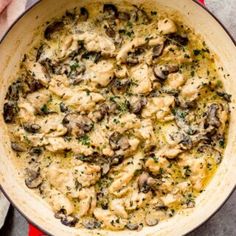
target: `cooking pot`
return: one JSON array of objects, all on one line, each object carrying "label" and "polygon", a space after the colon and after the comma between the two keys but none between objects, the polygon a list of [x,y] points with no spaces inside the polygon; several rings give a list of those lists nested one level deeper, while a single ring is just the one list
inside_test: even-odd
[{"label": "cooking pot", "polygon": [[[186,234],[207,220],[226,200],[232,192],[236,184],[236,112],[234,103],[236,98],[236,47],[233,39],[219,21],[209,12],[203,7],[195,1],[189,0],[128,0],[134,4],[140,4],[144,3],[155,8],[155,4],[159,4],[177,10],[184,16],[186,23],[193,27],[197,33],[201,34],[205,41],[212,51],[216,53],[216,59],[218,64],[223,67],[220,71],[225,88],[228,93],[232,94],[231,115],[227,144],[223,160],[210,183],[196,201],[196,208],[185,210],[166,221],[160,223],[154,227],[144,227],[141,232],[125,231],[115,232],[103,230],[94,230],[78,229],[67,227],[61,224],[59,220],[55,218],[50,206],[32,191],[28,189],[24,186],[24,182],[17,170],[13,162],[13,153],[10,147],[10,142],[7,132],[7,128],[1,115],[0,118],[0,181],[1,187],[5,194],[11,202],[29,221],[48,234],[59,236],[75,236],[98,235],[127,235],[131,236],[158,235],[169,235],[173,236]],[[0,108],[2,113],[4,100],[9,84],[14,80],[16,73],[19,68],[19,63],[24,54],[28,51],[33,41],[38,38],[37,28],[44,23],[54,17],[62,15],[66,9],[83,6],[96,0],[41,0],[32,7],[20,17],[10,29],[2,40],[0,47]],[[120,0],[110,0],[109,2],[117,3]]]}]

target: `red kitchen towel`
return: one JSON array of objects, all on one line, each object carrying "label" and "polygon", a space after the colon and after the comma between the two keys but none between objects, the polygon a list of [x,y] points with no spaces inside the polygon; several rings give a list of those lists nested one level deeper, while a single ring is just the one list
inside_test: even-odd
[{"label": "red kitchen towel", "polygon": [[[46,235],[44,234],[39,230],[32,225],[29,225],[29,236],[41,236]],[[197,0],[204,5],[205,5],[205,0]]]}]

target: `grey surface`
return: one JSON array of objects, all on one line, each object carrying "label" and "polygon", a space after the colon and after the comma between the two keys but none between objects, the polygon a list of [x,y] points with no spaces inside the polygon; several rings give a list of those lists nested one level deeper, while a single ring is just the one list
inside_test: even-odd
[{"label": "grey surface", "polygon": [[[188,235],[189,236],[236,236],[236,191],[234,193],[222,208],[209,220],[203,225]],[[236,22],[235,18],[236,14],[236,0],[206,0],[207,5],[210,10],[219,17],[219,18],[225,25],[236,39]],[[6,224],[4,228],[0,233],[0,236],[26,236],[28,231],[28,225],[26,221],[17,211],[12,208],[9,213]],[[37,0],[28,0],[28,6],[29,6]]]}]

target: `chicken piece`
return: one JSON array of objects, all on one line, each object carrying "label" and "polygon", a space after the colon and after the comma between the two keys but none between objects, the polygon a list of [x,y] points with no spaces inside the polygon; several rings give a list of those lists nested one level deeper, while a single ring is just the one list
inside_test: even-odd
[{"label": "chicken piece", "polygon": [[62,125],[62,120],[63,118],[57,114],[51,114],[51,115],[44,117],[37,122],[37,124],[41,127],[40,129],[40,133],[44,134],[45,137],[59,137],[65,135],[67,132],[67,128]]},{"label": "chicken piece", "polygon": [[183,74],[179,73],[172,73],[168,75],[165,86],[166,87],[169,89],[175,90],[180,89],[182,85],[186,82],[186,78]]},{"label": "chicken piece", "polygon": [[64,97],[62,98],[66,99],[70,98],[73,94],[71,89],[69,89],[69,81],[65,75],[53,75],[49,84],[49,88],[48,88],[51,92],[60,97]]},{"label": "chicken piece", "polygon": [[109,210],[104,210],[100,208],[96,208],[94,211],[94,215],[98,221],[102,222],[102,227],[105,227],[111,230],[122,230],[125,226],[127,222],[123,219],[121,219],[118,217],[113,213]]},{"label": "chicken piece", "polygon": [[132,52],[137,48],[146,44],[147,43],[145,39],[143,38],[136,38],[132,40],[132,41],[125,44],[124,44],[117,55],[116,60],[121,63],[127,62],[126,61],[127,57],[129,52]]},{"label": "chicken piece", "polygon": [[63,36],[63,40],[60,41],[59,46],[56,51],[56,55],[59,60],[62,60],[68,57],[71,53],[75,51],[79,48],[78,41],[74,39],[72,35],[69,35],[64,38]]},{"label": "chicken piece", "polygon": [[46,191],[44,191],[47,201],[49,202],[52,207],[54,212],[57,212],[63,209],[64,210],[65,210],[67,215],[69,215],[73,213],[74,212],[74,208],[73,204],[69,199],[59,191],[53,188],[48,187]]},{"label": "chicken piece", "polygon": [[184,86],[182,87],[180,95],[181,102],[192,102],[197,99],[200,95],[200,92],[204,85],[208,83],[206,79],[201,79],[197,77],[192,77],[194,78],[188,79],[188,80]]},{"label": "chicken piece", "polygon": [[49,102],[51,98],[50,93],[48,90],[44,89],[41,90],[33,93],[28,94],[26,99],[28,100],[35,109],[36,111],[40,113],[42,108],[43,108],[43,106]]},{"label": "chicken piece", "polygon": [[179,160],[178,165],[183,168],[182,169],[183,175],[189,177],[194,189],[197,191],[201,191],[203,189],[204,185],[204,180],[206,176],[207,172],[207,162],[205,158],[203,157],[201,157],[197,158],[192,155],[194,154],[184,153],[178,157],[181,159]]},{"label": "chicken piece", "polygon": [[121,168],[120,172],[112,183],[109,188],[109,192],[115,195],[119,194],[128,184],[132,179],[133,178],[136,171],[141,169],[142,167],[142,159],[144,158],[142,153],[139,152],[132,157],[127,159],[123,164]]},{"label": "chicken piece", "polygon": [[28,72],[32,77],[33,78],[37,79],[39,81],[45,86],[47,86],[50,80],[47,75],[46,73],[46,69],[39,63],[37,62],[27,61],[25,64],[26,68]]},{"label": "chicken piece", "polygon": [[158,22],[158,31],[162,34],[166,35],[168,34],[175,33],[177,30],[176,23],[175,25],[174,21],[168,18],[164,18],[166,19],[160,20]]},{"label": "chicken piece", "polygon": [[100,177],[100,173],[101,169],[99,166],[91,164],[80,162],[80,166],[77,162],[77,166],[75,167],[74,168],[74,176],[77,180],[83,187],[87,187],[93,185],[98,181]]},{"label": "chicken piece", "polygon": [[102,60],[95,64],[93,64],[88,68],[87,72],[84,77],[90,80],[94,83],[99,85],[103,87],[106,87],[111,81],[114,76],[114,67],[112,62],[106,60]]},{"label": "chicken piece", "polygon": [[180,195],[175,195],[170,193],[166,195],[161,197],[161,199],[163,202],[165,206],[173,206],[171,205],[175,204],[180,201],[181,197]]},{"label": "chicken piece", "polygon": [[105,131],[100,125],[96,125],[92,131],[91,132],[90,137],[91,145],[100,149],[101,149],[102,153],[107,156],[112,156],[114,155],[114,151],[110,148],[109,141]]},{"label": "chicken piece", "polygon": [[131,195],[131,196],[125,199],[125,209],[130,210],[128,211],[138,209],[143,207],[151,200],[152,196],[152,195],[151,191],[147,192],[148,193],[138,192],[138,190],[135,190]]},{"label": "chicken piece", "polygon": [[157,160],[155,160],[152,158],[148,158],[146,162],[145,161],[145,166],[152,174],[157,175],[155,174],[160,174],[161,170],[162,169],[166,169],[168,167],[169,163],[169,162],[166,158],[162,157],[158,157]]},{"label": "chicken piece", "polygon": [[47,137],[48,146],[47,144],[46,149],[50,151],[51,152],[60,152],[64,150],[70,149],[68,145],[68,143],[64,138],[60,137],[49,137],[48,139]]},{"label": "chicken piece", "polygon": [[115,52],[115,46],[113,42],[110,38],[106,36],[102,36],[94,32],[88,31],[85,32],[81,34],[78,34],[74,35],[74,39],[78,41],[84,41],[85,48],[89,51],[94,52],[100,52],[104,55],[113,56]]},{"label": "chicken piece", "polygon": [[192,57],[191,53],[188,49],[184,49],[181,47],[175,46],[177,45],[172,45],[167,46],[164,48],[162,58],[163,62],[164,62],[168,64],[176,64],[180,66],[183,64],[187,64],[192,62]]},{"label": "chicken piece", "polygon": [[150,71],[147,65],[148,64],[141,64],[131,69],[131,72],[130,72],[132,80],[134,85],[131,88],[132,93],[135,94],[147,94],[151,92],[152,90],[152,83],[149,77],[150,77],[149,71],[150,73]]},{"label": "chicken piece", "polygon": [[[71,197],[76,198],[80,196],[82,196],[80,192],[81,188],[84,187],[89,187],[94,184],[96,183],[96,182],[100,177],[100,167],[79,161],[78,161],[76,166],[72,168],[61,168],[63,167],[57,164],[51,164],[48,169],[46,175],[51,185],[61,192],[69,194]],[[83,198],[85,197],[80,197]]]},{"label": "chicken piece", "polygon": [[33,123],[35,120],[35,115],[34,117],[35,112],[35,108],[31,105],[31,103],[23,99],[20,99],[19,103],[18,104],[19,110],[20,108],[19,113],[19,117],[22,122],[29,122]]},{"label": "chicken piece", "polygon": [[169,121],[173,119],[174,118],[172,114],[171,115],[171,110],[174,106],[175,102],[175,100],[174,96],[168,95],[162,95],[164,96],[150,98],[146,106],[143,110],[142,113],[142,117],[147,118],[149,118],[155,115],[157,120],[160,121]]},{"label": "chicken piece", "polygon": [[115,199],[111,201],[109,207],[112,212],[117,216],[125,219],[128,218],[128,215],[125,209],[124,204],[124,200],[122,199]]},{"label": "chicken piece", "polygon": [[89,111],[94,108],[96,104],[100,102],[105,100],[103,96],[99,93],[96,93],[92,92],[88,93],[85,91],[76,91],[78,92],[74,92],[71,98],[65,101],[65,105],[66,104],[73,107],[78,111]]},{"label": "chicken piece", "polygon": [[119,119],[119,123],[114,123],[113,119],[109,120],[109,127],[117,132],[122,133],[131,129],[139,128],[141,124],[140,123],[140,118],[139,120],[135,114],[125,113],[127,114],[122,115]]},{"label": "chicken piece", "polygon": [[124,65],[120,65],[120,67],[119,65],[115,71],[115,76],[118,78],[126,78],[124,77],[128,76],[129,73],[126,66]]},{"label": "chicken piece", "polygon": [[79,201],[79,210],[77,214],[75,214],[79,217],[80,217],[84,216],[88,214],[92,214],[93,213],[95,208],[96,208],[96,203],[97,201],[96,196],[96,192],[94,187],[93,186],[89,188],[83,188],[83,189],[79,191],[78,195]]}]

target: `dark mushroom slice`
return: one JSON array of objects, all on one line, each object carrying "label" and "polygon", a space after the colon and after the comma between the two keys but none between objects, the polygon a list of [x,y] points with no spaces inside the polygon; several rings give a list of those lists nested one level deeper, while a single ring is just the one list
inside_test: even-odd
[{"label": "dark mushroom slice", "polygon": [[116,36],[116,32],[112,27],[110,24],[109,26],[107,26],[105,27],[105,31],[106,35],[112,38],[115,38]]},{"label": "dark mushroom slice", "polygon": [[95,122],[99,122],[99,121],[103,120],[106,115],[106,113],[107,115],[109,111],[109,107],[108,105],[104,103],[104,104],[101,105],[98,110],[94,111],[93,114],[93,120],[94,118]]},{"label": "dark mushroom slice", "polygon": [[25,146],[22,144],[15,142],[11,142],[11,148],[16,152],[25,152],[27,150]]},{"label": "dark mushroom slice", "polygon": [[49,40],[53,38],[52,37],[54,33],[59,31],[64,27],[64,23],[61,21],[56,21],[52,23],[47,26],[44,32],[44,35],[45,39]]},{"label": "dark mushroom slice", "polygon": [[207,114],[206,120],[205,127],[206,128],[210,126],[212,126],[216,128],[220,127],[221,124],[218,116],[218,112],[220,108],[220,106],[219,105],[214,103],[215,104],[211,104],[208,109]]},{"label": "dark mushroom slice", "polygon": [[158,224],[159,223],[159,219],[158,219],[153,215],[151,213],[147,213],[145,217],[145,221],[148,226],[154,226]]},{"label": "dark mushroom slice", "polygon": [[18,81],[15,82],[9,86],[8,91],[6,97],[7,100],[14,101],[18,101],[19,97],[19,92],[21,91],[22,87],[22,82]]},{"label": "dark mushroom slice", "polygon": [[159,44],[155,46],[154,45],[152,52],[153,58],[156,58],[162,55],[164,48],[164,43],[160,44]]},{"label": "dark mushroom slice", "polygon": [[78,221],[78,219],[76,217],[72,216],[65,216],[61,218],[61,223],[66,226],[73,227],[75,226]]},{"label": "dark mushroom slice", "polygon": [[87,51],[83,53],[82,56],[83,59],[91,60],[95,63],[99,62],[99,61],[102,57],[101,52],[91,52]]},{"label": "dark mushroom slice", "polygon": [[115,94],[117,94],[127,91],[127,90],[129,87],[131,83],[132,82],[128,79],[115,79],[111,85],[112,92]]},{"label": "dark mushroom slice", "polygon": [[128,21],[130,20],[130,14],[126,12],[118,12],[118,18],[119,20]]},{"label": "dark mushroom slice", "polygon": [[23,124],[23,126],[25,130],[26,131],[30,133],[38,133],[41,128],[41,126],[37,124],[33,124],[25,123],[27,124]]},{"label": "dark mushroom slice", "polygon": [[138,187],[140,192],[146,193],[150,191],[151,190],[157,190],[159,185],[160,185],[160,181],[158,181],[158,180],[151,177],[147,172],[144,172],[139,176],[138,181]]},{"label": "dark mushroom slice", "polygon": [[142,110],[147,103],[147,99],[144,97],[139,98],[137,101],[133,102],[135,103],[130,103],[130,111],[135,114],[140,114]]},{"label": "dark mushroom slice", "polygon": [[19,109],[17,103],[18,102],[13,101],[9,101],[5,103],[3,109],[3,113],[4,121],[7,123],[13,123],[17,114],[18,114]]},{"label": "dark mushroom slice", "polygon": [[230,102],[231,102],[231,97],[233,96],[225,92],[216,91],[218,92],[216,92],[218,96],[222,97],[225,101]]},{"label": "dark mushroom slice", "polygon": [[29,152],[30,155],[35,156],[39,156],[43,153],[44,149],[43,147],[32,147]]},{"label": "dark mushroom slice", "polygon": [[129,141],[127,137],[128,136],[124,136],[118,132],[113,132],[109,138],[109,143],[112,149],[115,150],[120,150],[118,149],[127,150],[130,146]]},{"label": "dark mushroom slice", "polygon": [[87,21],[89,17],[89,13],[87,9],[85,7],[81,7],[80,9],[80,13],[79,20],[83,21]]},{"label": "dark mushroom slice", "polygon": [[104,17],[105,19],[109,19],[113,20],[117,18],[118,16],[118,11],[116,6],[112,4],[104,4],[103,9]]},{"label": "dark mushroom slice", "polygon": [[158,65],[154,66],[153,70],[154,72],[155,77],[160,81],[161,81],[161,82],[166,80],[168,75],[172,73],[175,73],[179,71],[179,67],[178,65],[174,65],[173,63],[173,65],[169,64],[170,65]]},{"label": "dark mushroom slice", "polygon": [[183,133],[182,138],[179,144],[180,144],[180,147],[184,150],[189,150],[193,148],[194,144],[192,140],[189,135],[184,134]]},{"label": "dark mushroom slice", "polygon": [[169,34],[168,36],[167,43],[172,43],[182,46],[187,46],[189,42],[189,40],[187,36],[182,36],[178,34],[174,33],[173,34]]},{"label": "dark mushroom slice", "polygon": [[26,82],[28,86],[31,93],[37,91],[42,88],[44,87],[42,83],[38,80],[34,78],[29,78],[31,79],[27,79]]},{"label": "dark mushroom slice", "polygon": [[93,218],[89,219],[87,219],[82,222],[84,223],[82,223],[84,227],[90,230],[95,229],[99,229],[101,227],[101,223],[95,219]]},{"label": "dark mushroom slice", "polygon": [[64,113],[68,111],[69,110],[68,106],[64,105],[66,104],[62,102],[58,105],[60,106],[60,111]]},{"label": "dark mushroom slice", "polygon": [[27,176],[25,180],[25,183],[27,187],[31,189],[37,188],[42,184],[42,180],[43,181],[41,176],[40,175],[40,168],[36,168],[35,170],[33,169],[26,168],[26,176]]},{"label": "dark mushroom slice", "polygon": [[112,157],[111,162],[111,166],[115,166],[121,164],[124,159],[124,156],[122,155],[116,155]]},{"label": "dark mushroom slice", "polygon": [[93,127],[93,123],[91,119],[84,115],[80,115],[76,113],[68,113],[64,118],[62,121],[62,124],[68,129],[68,133],[76,136],[77,137],[81,137],[86,133],[90,131]]},{"label": "dark mushroom slice", "polygon": [[136,22],[142,24],[149,24],[151,21],[151,19],[144,9],[141,8],[135,5],[132,5],[135,7],[134,11],[131,12],[130,21],[132,22]]}]

